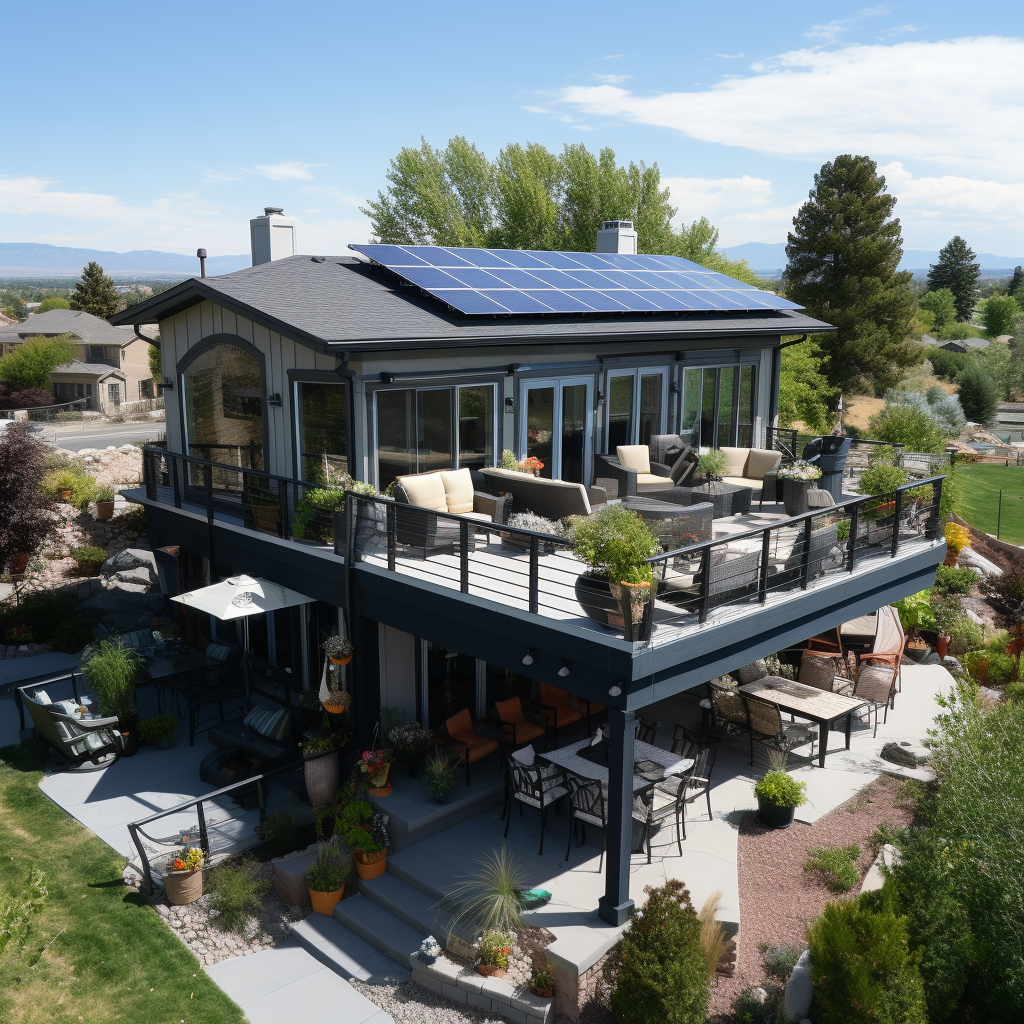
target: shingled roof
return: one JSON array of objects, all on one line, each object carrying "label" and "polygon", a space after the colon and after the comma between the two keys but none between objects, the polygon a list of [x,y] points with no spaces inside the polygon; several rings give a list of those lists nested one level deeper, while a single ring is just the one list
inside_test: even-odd
[{"label": "shingled roof", "polygon": [[130,327],[113,326],[108,321],[87,312],[67,309],[54,309],[38,314],[31,314],[24,322],[0,328],[0,341],[14,341],[36,336],[55,336],[63,334],[73,334],[87,344],[97,345],[122,346],[134,340],[135,334]]},{"label": "shingled roof", "polygon": [[665,313],[600,315],[465,317],[413,287],[402,286],[390,272],[352,257],[294,256],[217,277],[191,279],[111,317],[113,325],[155,323],[208,299],[255,322],[319,349],[398,349],[515,344],[543,341],[592,341],[615,337],[716,337],[739,334],[771,335],[813,333],[834,330],[828,325],[795,311],[752,313]]}]

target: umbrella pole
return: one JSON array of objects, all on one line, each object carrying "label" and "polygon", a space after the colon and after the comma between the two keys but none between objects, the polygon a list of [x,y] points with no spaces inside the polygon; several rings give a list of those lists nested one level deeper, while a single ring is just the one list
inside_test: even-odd
[{"label": "umbrella pole", "polygon": [[247,711],[250,702],[251,684],[251,678],[249,624],[249,616],[243,616],[244,641],[245,655],[244,673],[246,704]]}]

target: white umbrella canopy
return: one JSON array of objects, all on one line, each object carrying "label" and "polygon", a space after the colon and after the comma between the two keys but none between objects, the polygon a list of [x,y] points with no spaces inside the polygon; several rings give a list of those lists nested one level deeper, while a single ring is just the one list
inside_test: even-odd
[{"label": "white umbrella canopy", "polygon": [[264,579],[241,575],[228,578],[218,583],[174,597],[173,600],[223,620],[229,620],[313,602],[314,599]]}]

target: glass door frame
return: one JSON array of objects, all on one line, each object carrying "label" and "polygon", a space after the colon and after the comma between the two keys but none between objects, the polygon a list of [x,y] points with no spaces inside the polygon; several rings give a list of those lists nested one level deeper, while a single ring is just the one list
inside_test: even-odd
[{"label": "glass door frame", "polygon": [[701,372],[701,385],[697,392],[700,399],[693,427],[700,434],[704,411],[704,390],[707,383],[705,376],[709,371],[714,372],[714,400],[711,418],[711,438],[698,437],[698,448],[715,448],[714,442],[721,427],[719,420],[722,375],[722,371],[734,371],[731,408],[729,418],[728,433],[730,446],[737,444],[740,412],[740,398],[742,391],[742,372],[749,367],[751,371],[751,432],[758,418],[757,397],[758,363],[744,361],[739,363],[719,364],[711,363],[685,366],[679,393],[678,423],[683,424],[686,411],[686,374]]},{"label": "glass door frame", "polygon": [[519,457],[524,458],[527,451],[527,414],[529,389],[552,388],[554,393],[552,417],[553,422],[551,479],[561,479],[562,465],[562,440],[563,388],[582,385],[586,387],[585,399],[586,421],[584,428],[584,449],[583,456],[584,476],[583,485],[588,487],[592,471],[594,436],[594,389],[595,381],[593,375],[575,375],[569,376],[521,378],[520,382],[518,407],[519,411],[517,437]]},{"label": "glass door frame", "polygon": [[660,433],[665,433],[668,420],[668,398],[670,391],[670,367],[666,365],[652,365],[627,368],[609,368],[606,372],[603,428],[606,449],[609,445],[611,408],[611,382],[613,377],[632,377],[634,381],[632,391],[632,407],[630,415],[630,437],[627,443],[635,445],[639,443],[642,377],[660,375],[662,379],[660,419],[661,424]]}]

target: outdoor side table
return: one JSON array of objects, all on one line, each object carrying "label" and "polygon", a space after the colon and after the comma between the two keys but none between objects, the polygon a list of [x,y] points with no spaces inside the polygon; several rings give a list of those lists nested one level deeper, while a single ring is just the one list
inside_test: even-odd
[{"label": "outdoor side table", "polygon": [[713,490],[706,484],[692,488],[691,499],[692,503],[711,502],[714,508],[714,518],[722,518],[736,514],[744,514],[749,512],[752,493],[752,488],[726,483],[713,484]]},{"label": "outdoor side table", "polygon": [[819,744],[818,765],[823,768],[830,726],[835,722],[845,718],[845,731],[846,749],[850,749],[852,718],[853,713],[867,704],[863,699],[826,691],[788,679],[770,676],[764,679],[737,687],[739,692],[756,697],[777,706],[780,711],[792,714],[819,724]]}]

